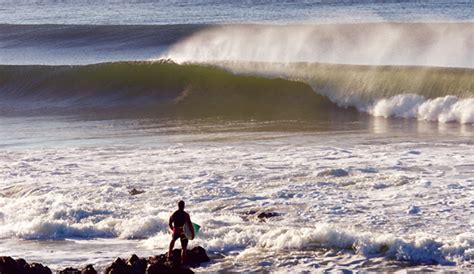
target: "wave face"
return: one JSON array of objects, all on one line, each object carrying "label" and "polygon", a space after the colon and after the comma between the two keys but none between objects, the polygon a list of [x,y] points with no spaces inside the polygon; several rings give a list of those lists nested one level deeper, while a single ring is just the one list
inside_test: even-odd
[{"label": "wave face", "polygon": [[3,112],[8,113],[16,110],[59,111],[75,111],[93,108],[97,110],[110,110],[120,107],[135,111],[167,116],[179,115],[200,116],[239,116],[243,118],[258,117],[267,118],[278,117],[282,118],[326,115],[326,109],[335,109],[335,105],[326,98],[313,92],[309,85],[299,82],[281,79],[270,79],[252,76],[237,76],[218,68],[195,65],[181,65],[164,61],[149,63],[110,63],[82,66],[0,66],[0,95],[3,101]]},{"label": "wave face", "polygon": [[283,64],[226,62],[217,64],[238,73],[247,73],[256,74],[268,77],[281,77],[301,81],[311,85],[316,92],[323,95],[341,107],[351,107],[374,116],[412,118],[423,120],[469,124],[474,123],[474,69],[394,66],[365,66],[297,63]]}]

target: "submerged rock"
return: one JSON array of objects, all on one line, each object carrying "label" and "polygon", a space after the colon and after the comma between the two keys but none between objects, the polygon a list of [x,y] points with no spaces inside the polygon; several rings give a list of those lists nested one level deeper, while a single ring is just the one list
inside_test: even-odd
[{"label": "submerged rock", "polygon": [[347,170],[343,169],[328,169],[330,170],[325,170],[318,173],[317,176],[322,177],[344,177],[349,175],[349,173]]},{"label": "submerged rock", "polygon": [[406,210],[407,214],[414,215],[420,213],[421,209],[417,206],[412,205],[412,207],[411,205],[407,211]]},{"label": "submerged rock", "polygon": [[257,215],[257,218],[261,220],[261,221],[265,221],[265,219],[266,219],[274,217],[280,216],[280,213],[276,212],[261,212],[261,213]]},{"label": "submerged rock", "polygon": [[272,211],[265,211],[249,210],[249,211],[242,213],[247,216],[245,216],[241,217],[246,221],[247,221],[251,218],[255,218],[262,222],[265,222],[266,220],[267,219],[279,216],[281,216],[281,213],[276,212]]},{"label": "submerged rock", "polygon": [[146,191],[140,190],[136,190],[138,189],[134,188],[128,192],[130,193],[128,194],[132,195],[132,196],[141,194],[145,192]]}]

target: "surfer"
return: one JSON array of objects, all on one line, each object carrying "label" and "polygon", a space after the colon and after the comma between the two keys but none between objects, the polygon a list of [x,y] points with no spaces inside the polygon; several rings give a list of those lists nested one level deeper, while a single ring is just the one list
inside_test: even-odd
[{"label": "surfer", "polygon": [[168,258],[171,259],[174,246],[175,242],[178,238],[180,239],[182,248],[181,253],[181,263],[184,264],[187,258],[187,252],[188,238],[186,237],[184,229],[185,225],[188,225],[192,234],[191,240],[195,237],[190,217],[188,213],[184,211],[185,206],[185,202],[181,200],[178,203],[178,210],[173,213],[170,217],[169,222],[169,227],[172,231],[172,239],[169,246]]}]

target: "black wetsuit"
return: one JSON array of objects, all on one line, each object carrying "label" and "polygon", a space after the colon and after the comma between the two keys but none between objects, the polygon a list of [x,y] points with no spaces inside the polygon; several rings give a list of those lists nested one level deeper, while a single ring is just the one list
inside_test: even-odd
[{"label": "black wetsuit", "polygon": [[171,215],[170,220],[170,224],[173,223],[173,240],[177,240],[179,237],[183,248],[186,248],[188,243],[188,239],[186,237],[184,233],[184,226],[190,219],[189,214],[187,213],[183,210],[177,210]]}]

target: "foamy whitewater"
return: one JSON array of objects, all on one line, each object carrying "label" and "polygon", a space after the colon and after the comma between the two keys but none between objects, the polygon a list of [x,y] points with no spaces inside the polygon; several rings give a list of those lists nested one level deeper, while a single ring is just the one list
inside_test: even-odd
[{"label": "foamy whitewater", "polygon": [[[53,123],[37,119],[19,122],[14,119],[6,120],[11,125],[30,123],[29,132],[36,137],[10,138],[13,143],[3,149],[0,169],[2,181],[1,216],[1,253],[43,261],[57,268],[70,264],[95,263],[102,267],[114,257],[137,253],[143,256],[165,251],[169,236],[166,231],[167,219],[177,200],[186,198],[193,220],[204,227],[192,245],[203,245],[213,256],[213,262],[199,270],[206,271],[229,270],[275,271],[326,270],[358,270],[396,269],[410,266],[415,270],[468,270],[474,255],[473,215],[474,167],[473,133],[470,127],[463,130],[454,125],[444,128],[433,128],[428,124],[393,136],[394,128],[400,127],[381,118],[373,120],[369,131],[337,132],[303,132],[241,131],[256,125],[229,126],[231,133],[217,130],[201,133],[189,129],[180,134],[166,134],[170,129],[155,128],[149,121],[112,121],[90,122],[60,119]],[[274,211],[278,216],[262,222],[251,212]],[[143,194],[132,196],[128,192],[133,188],[144,190]],[[51,133],[56,128],[65,128],[59,132]],[[194,129],[207,131],[203,125]]]},{"label": "foamy whitewater", "polygon": [[[474,37],[473,4],[469,1],[321,1],[310,3],[248,1],[238,4],[231,1],[103,1],[0,1],[0,208],[0,254],[42,263],[54,270],[91,264],[101,271],[117,257],[150,256],[165,253],[169,243],[168,218],[182,198],[193,221],[203,228],[189,246],[205,247],[212,261],[192,270],[198,272],[219,272],[428,271],[472,272],[474,259]],[[131,196],[133,188],[144,193]],[[269,218],[257,217],[264,212]]]}]

